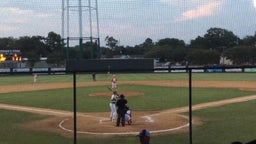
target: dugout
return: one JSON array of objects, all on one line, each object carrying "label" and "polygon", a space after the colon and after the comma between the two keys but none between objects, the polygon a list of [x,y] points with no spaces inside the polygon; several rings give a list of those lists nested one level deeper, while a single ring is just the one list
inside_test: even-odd
[{"label": "dugout", "polygon": [[66,68],[67,71],[71,71],[90,72],[109,72],[107,73],[114,72],[153,72],[154,70],[154,60],[152,59],[101,59],[103,60],[96,59],[92,59],[90,60],[71,60],[67,61]]}]

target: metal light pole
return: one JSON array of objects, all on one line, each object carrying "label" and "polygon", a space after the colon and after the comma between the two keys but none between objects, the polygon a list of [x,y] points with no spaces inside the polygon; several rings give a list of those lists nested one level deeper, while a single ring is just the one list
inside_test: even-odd
[{"label": "metal light pole", "polygon": [[[71,44],[70,40],[71,41],[77,41],[79,42],[80,54],[80,59],[84,59],[83,44],[84,41],[88,41],[92,44],[93,39],[94,40],[98,42],[97,43],[98,47],[100,47],[99,28],[98,7],[98,1],[96,0],[77,0],[77,2],[72,1],[68,0],[62,0],[61,7],[62,12],[61,13],[61,35],[63,43],[63,47],[66,42],[66,47],[67,60],[69,60],[69,48]],[[74,110],[73,108],[74,114],[74,144],[78,143],[77,142],[77,119],[76,86],[76,72],[74,69],[73,74],[73,102]],[[84,32],[86,31],[90,31],[89,35],[85,36]],[[96,23],[96,30],[93,29],[93,23]],[[95,19],[93,19],[93,13],[91,12],[95,12]],[[94,5],[93,5],[91,1],[94,1]],[[90,22],[86,23],[86,21],[87,20]],[[92,32],[96,32],[95,34]],[[90,25],[85,25],[88,24]]]},{"label": "metal light pole", "polygon": [[[64,42],[62,43],[66,43],[67,47],[67,51],[66,53],[68,59],[69,55],[68,50],[69,50],[69,46],[73,44],[74,46],[74,41],[78,41],[79,46],[80,50],[80,59],[84,59],[84,50],[83,43],[90,42],[92,45],[93,41],[97,42],[98,49],[100,47],[99,30],[98,6],[98,1],[96,0],[80,0],[74,1],[66,0],[62,0],[62,6],[61,23],[62,21],[61,28],[62,26],[61,31],[62,38]],[[95,23],[95,26],[92,25]],[[87,32],[88,30],[88,33],[84,33]],[[92,46],[91,49],[92,51]]]}]

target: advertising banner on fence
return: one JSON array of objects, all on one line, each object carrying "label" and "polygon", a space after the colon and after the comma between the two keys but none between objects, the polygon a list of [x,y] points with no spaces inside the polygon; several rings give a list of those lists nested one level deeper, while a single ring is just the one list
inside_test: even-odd
[{"label": "advertising banner on fence", "polygon": [[32,68],[32,72],[46,72],[50,69],[47,68]]},{"label": "advertising banner on fence", "polygon": [[232,69],[225,69],[225,72],[242,72],[242,69],[240,68],[236,68]]},{"label": "advertising banner on fence", "polygon": [[30,68],[15,68],[14,67],[13,72],[30,72]]},{"label": "advertising banner on fence", "polygon": [[0,69],[0,72],[10,72],[10,69],[6,69],[8,68],[4,69]]},{"label": "advertising banner on fence", "polygon": [[246,68],[245,67],[244,72],[256,72],[256,68]]},{"label": "advertising banner on fence", "polygon": [[223,69],[206,69],[206,72],[223,72]]},{"label": "advertising banner on fence", "polygon": [[199,73],[204,72],[204,69],[192,69],[192,72],[198,73],[197,72]]}]

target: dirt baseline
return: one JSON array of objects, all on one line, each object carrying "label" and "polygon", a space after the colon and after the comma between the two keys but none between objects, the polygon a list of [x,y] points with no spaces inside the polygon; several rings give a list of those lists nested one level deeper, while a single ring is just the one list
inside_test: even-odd
[{"label": "dirt baseline", "polygon": [[[102,135],[108,136],[119,135],[136,135],[141,129],[145,128],[149,129],[153,133],[167,133],[176,132],[187,131],[188,127],[188,118],[180,114],[180,113],[188,111],[188,107],[182,107],[184,108],[179,108],[161,111],[132,111],[132,118],[133,122],[132,125],[127,125],[124,127],[115,127],[115,123],[110,121],[109,112],[99,113],[77,113],[77,131],[80,137],[88,137]],[[33,113],[37,113],[47,115],[52,115],[53,117],[44,120],[36,121],[23,125],[23,127],[35,130],[39,130],[50,131],[56,132],[68,137],[73,137],[73,113],[71,112],[48,109],[25,107],[0,104],[0,109],[8,109],[21,111],[25,111]],[[224,82],[212,81],[194,81],[193,84],[196,87],[219,87],[236,88],[248,90],[255,90],[256,83],[252,82],[232,82],[228,81]],[[62,84],[38,84],[34,85],[12,86],[0,87],[0,93],[6,93],[16,91],[28,91],[57,88],[63,88],[72,87],[72,84],[68,83]],[[179,86],[186,87],[188,82],[182,81],[161,81],[155,82],[143,81],[127,81],[119,84],[133,84],[150,85],[175,86]],[[220,106],[226,104],[238,102],[251,100],[255,100],[256,96],[249,96],[247,97],[239,98],[223,101],[202,104],[193,106],[193,110],[216,106]],[[78,86],[105,85],[107,84],[104,82],[92,82],[94,83],[89,82],[87,83],[83,82],[78,84]],[[143,95],[143,93],[131,92],[125,91],[127,92],[121,92],[128,96],[134,96]],[[109,96],[111,92],[106,93],[94,93],[89,96]],[[193,118],[193,124],[201,124],[200,119],[197,118]]]},{"label": "dirt baseline", "polygon": [[[188,117],[172,112],[166,113],[162,113],[157,111],[153,112],[136,111],[132,113],[132,124],[128,126],[127,122],[125,127],[116,127],[114,122],[110,121],[109,114],[108,112],[94,113],[77,113],[77,132],[79,135],[79,137],[91,137],[121,135],[137,135],[140,130],[145,128],[149,129],[153,133],[158,134],[168,132],[175,132],[183,130],[188,127]],[[24,127],[34,130],[40,130],[56,132],[68,137],[73,137],[73,128],[74,124],[73,117],[73,112],[67,112],[63,111],[48,109],[43,109],[31,108],[20,106],[4,105],[0,104],[0,107],[6,109],[13,109],[17,110],[43,114],[52,115],[53,117],[46,119],[25,124]]]},{"label": "dirt baseline", "polygon": [[[105,117],[101,117],[83,116],[78,116],[77,125],[78,129],[78,133],[97,135],[122,135],[126,134],[126,135],[130,134],[133,135],[137,134],[140,130],[145,128],[149,129],[152,133],[159,133],[163,131],[171,131],[175,129],[180,129],[187,126],[188,122],[188,118],[184,116],[176,114],[171,114],[167,116],[151,115],[144,112],[135,112],[132,117],[133,121],[131,125],[126,124],[126,126],[124,127],[116,127],[115,124],[115,120],[114,122],[110,121],[110,120],[106,113],[101,114],[106,116]],[[69,131],[73,129],[73,119],[65,119],[58,125],[64,130]],[[95,129],[95,127],[88,126],[91,125],[97,125]]]}]

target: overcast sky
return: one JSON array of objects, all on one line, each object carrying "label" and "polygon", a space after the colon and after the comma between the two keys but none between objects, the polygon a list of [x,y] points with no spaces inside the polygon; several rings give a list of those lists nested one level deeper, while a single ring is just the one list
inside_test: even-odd
[{"label": "overcast sky", "polygon": [[[154,42],[164,38],[176,38],[184,40],[187,43],[199,36],[203,36],[209,28],[216,27],[223,28],[231,31],[241,38],[248,35],[254,35],[256,28],[256,0],[98,0],[99,20],[99,30],[101,41],[101,45],[104,46],[105,44],[104,40],[106,36],[112,36],[120,41],[120,45],[128,46],[133,46],[144,42],[146,38],[151,38]],[[21,36],[32,36],[36,35],[47,36],[48,32],[53,31],[61,35],[61,0],[0,0],[0,37],[9,37],[9,36],[17,38]],[[79,37],[78,28],[78,11],[74,8],[70,13],[70,36]],[[85,10],[83,14],[84,18],[83,33],[84,38],[90,36],[88,13],[89,12]],[[93,36],[96,35],[95,26],[96,28],[96,20],[95,11],[92,11],[93,30]],[[78,0],[70,0],[70,5],[77,6]],[[88,0],[82,0],[84,6],[88,6]],[[92,6],[94,6],[95,0],[91,0]]]}]

